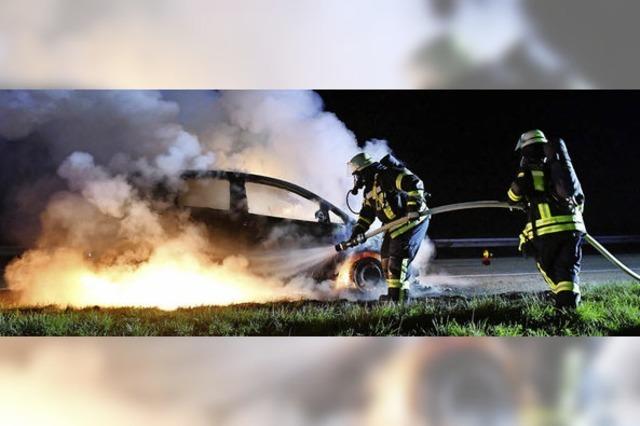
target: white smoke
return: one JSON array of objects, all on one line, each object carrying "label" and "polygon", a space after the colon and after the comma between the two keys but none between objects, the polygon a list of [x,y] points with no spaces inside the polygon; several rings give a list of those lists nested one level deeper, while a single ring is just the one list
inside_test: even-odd
[{"label": "white smoke", "polygon": [[[205,149],[215,155],[217,168],[246,171],[280,178],[303,186],[343,207],[345,190],[352,185],[351,178],[347,172],[346,162],[359,151],[355,135],[332,113],[323,110],[322,99],[316,93],[307,91],[290,91],[274,92],[248,91],[225,92],[206,103],[198,92],[188,92],[174,97],[179,106],[193,104],[201,105],[205,110],[196,111],[196,118],[184,117],[185,126],[197,134]],[[389,151],[385,141],[371,141],[366,149],[375,149],[380,156]]]},{"label": "white smoke", "polygon": [[[321,97],[312,91],[161,92],[153,91],[0,91],[0,136],[13,141],[36,133],[47,140],[55,163],[61,163],[76,150],[92,155],[96,164],[115,174],[139,173],[155,179],[165,175],[176,175],[180,170],[212,168],[244,171],[281,178],[299,184],[340,205],[351,182],[346,166],[348,159],[359,151],[355,136],[333,113],[324,111]],[[380,157],[389,151],[385,141],[374,140],[366,143],[366,149]]]},{"label": "white smoke", "polygon": [[153,91],[0,91],[0,135],[11,141],[35,134],[46,140],[54,162],[59,163],[75,151],[82,151],[91,154],[99,164],[119,173],[142,172],[149,174],[174,174],[181,169],[191,167],[205,167],[213,163],[212,154],[203,152],[199,141],[191,134],[184,130],[177,120],[179,109],[177,104],[163,99],[161,93]]}]

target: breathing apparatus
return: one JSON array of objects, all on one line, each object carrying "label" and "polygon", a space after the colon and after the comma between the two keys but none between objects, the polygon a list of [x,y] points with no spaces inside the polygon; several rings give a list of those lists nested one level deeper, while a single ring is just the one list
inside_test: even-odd
[{"label": "breathing apparatus", "polygon": [[353,209],[350,205],[349,198],[350,195],[357,196],[359,190],[365,187],[365,181],[362,176],[358,172],[353,174],[354,183],[353,188],[346,193],[346,205],[349,210],[354,214],[358,214],[358,212]]},{"label": "breathing apparatus", "polygon": [[360,189],[365,187],[366,183],[361,171],[375,163],[374,162],[370,155],[364,152],[362,152],[357,154],[347,163],[351,170],[353,176],[354,182],[353,188],[346,193],[346,205],[352,213],[357,214],[359,213],[352,209],[349,203],[349,195],[357,195]]}]

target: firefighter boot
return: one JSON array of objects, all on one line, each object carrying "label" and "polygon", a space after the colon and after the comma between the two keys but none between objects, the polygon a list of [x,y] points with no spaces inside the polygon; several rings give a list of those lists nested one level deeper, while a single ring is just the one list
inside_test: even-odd
[{"label": "firefighter boot", "polygon": [[572,291],[561,291],[556,294],[555,299],[557,309],[565,309],[572,310],[577,308],[581,300],[580,293]]},{"label": "firefighter boot", "polygon": [[405,303],[408,298],[408,293],[406,289],[395,287],[389,287],[387,295],[381,295],[379,299],[380,302],[388,302]]}]

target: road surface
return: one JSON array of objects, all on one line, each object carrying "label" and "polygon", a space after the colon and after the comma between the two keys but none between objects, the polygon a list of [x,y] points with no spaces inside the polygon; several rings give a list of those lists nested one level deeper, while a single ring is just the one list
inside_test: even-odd
[{"label": "road surface", "polygon": [[[447,287],[469,294],[493,294],[524,291],[528,292],[549,290],[538,272],[533,258],[511,257],[494,258],[489,266],[483,265],[480,258],[468,259],[436,259],[431,262],[428,275],[419,281],[424,284]],[[612,281],[628,281],[632,279],[607,261],[604,257],[597,255],[586,255],[583,259],[581,278],[582,284],[605,284]],[[616,257],[635,271],[640,271],[640,254],[623,254]]]}]

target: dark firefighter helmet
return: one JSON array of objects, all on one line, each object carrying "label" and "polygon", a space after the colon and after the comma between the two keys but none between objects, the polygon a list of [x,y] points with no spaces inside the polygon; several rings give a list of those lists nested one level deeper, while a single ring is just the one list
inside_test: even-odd
[{"label": "dark firefighter helmet", "polygon": [[353,174],[361,172],[362,170],[371,165],[375,163],[374,162],[370,155],[364,152],[363,152],[354,156],[348,163],[352,173]]}]

